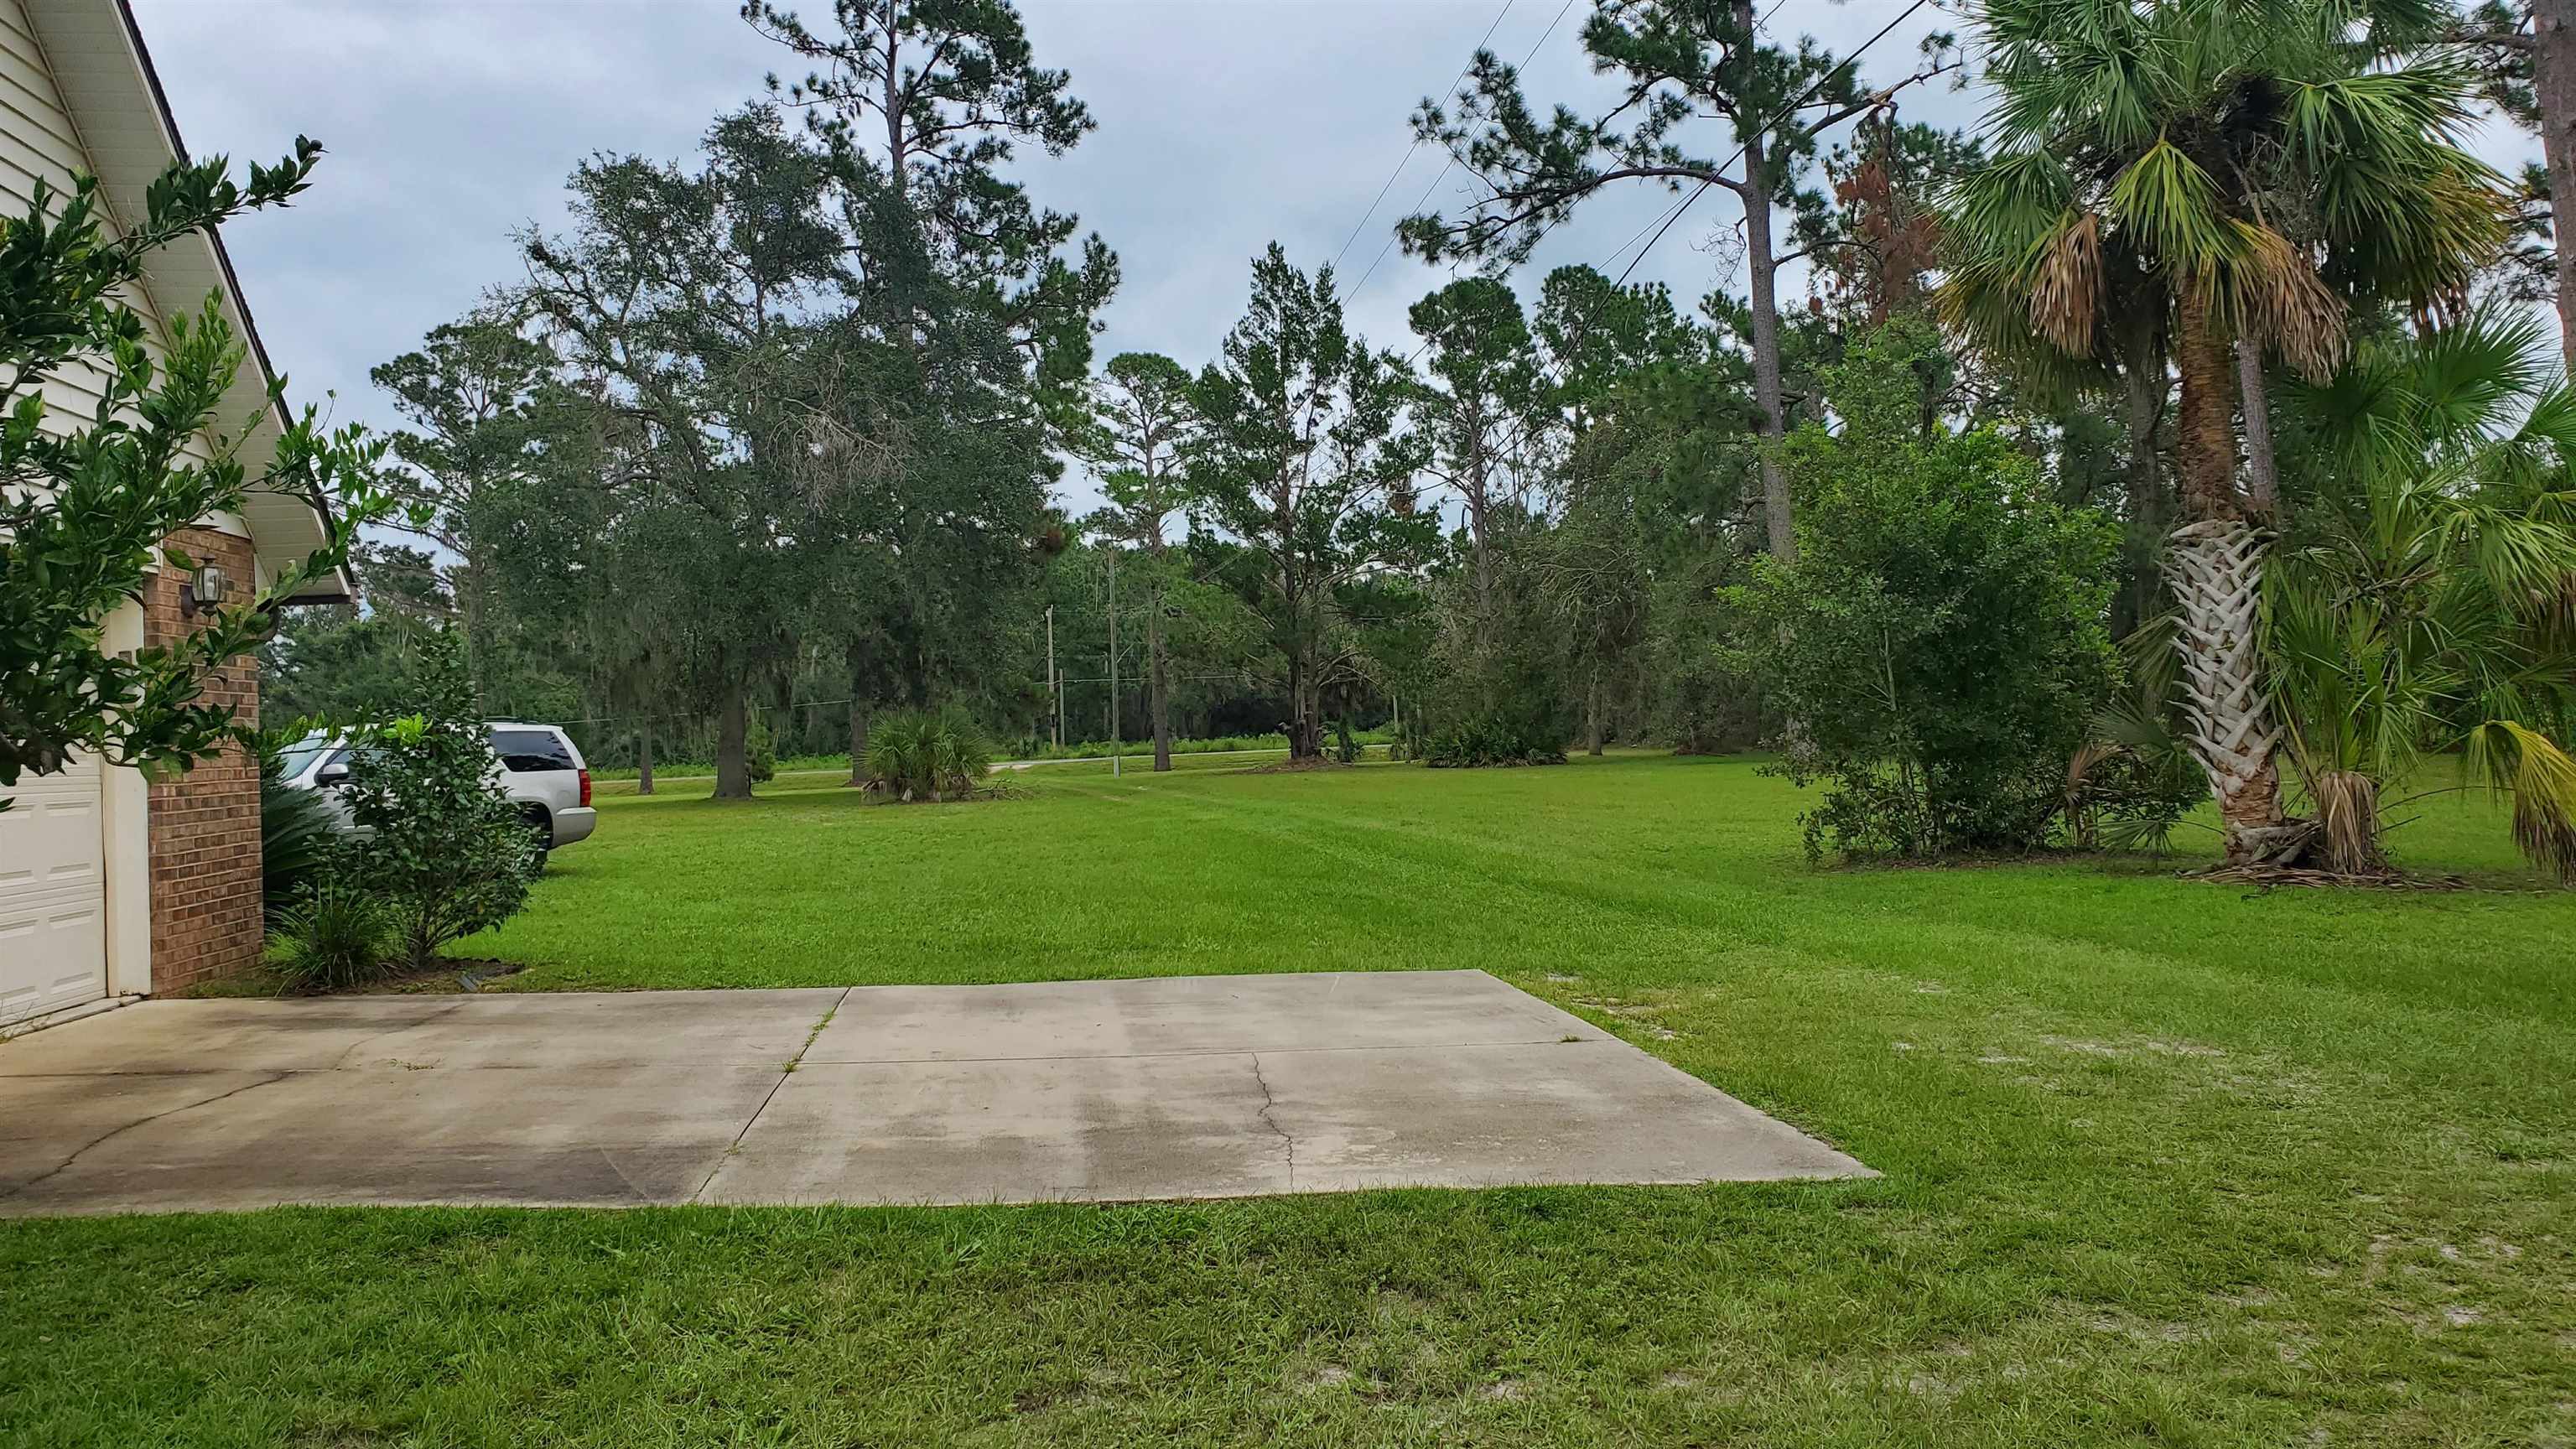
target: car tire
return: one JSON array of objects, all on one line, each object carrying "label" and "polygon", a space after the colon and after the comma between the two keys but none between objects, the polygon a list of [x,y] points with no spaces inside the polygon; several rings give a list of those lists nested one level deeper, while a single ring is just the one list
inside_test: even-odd
[{"label": "car tire", "polygon": [[549,818],[539,811],[531,810],[523,817],[533,837],[535,846],[534,867],[536,873],[541,875],[546,869],[550,853],[552,827]]}]

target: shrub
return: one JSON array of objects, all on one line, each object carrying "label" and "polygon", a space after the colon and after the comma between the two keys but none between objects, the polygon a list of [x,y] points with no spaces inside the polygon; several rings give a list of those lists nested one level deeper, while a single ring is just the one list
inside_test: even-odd
[{"label": "shrub", "polygon": [[1919,367],[1937,359],[1938,341],[1922,326],[1898,324],[1856,342],[1845,364],[1824,370],[1840,435],[1810,423],[1790,439],[1784,457],[1801,492],[1797,566],[1757,560],[1752,581],[1729,595],[1741,610],[1737,648],[1764,673],[1773,701],[1791,723],[1784,772],[1801,785],[1825,782],[1825,801],[1805,817],[1808,851],[1929,857],[1957,851],[2021,851],[2045,844],[2067,797],[2067,771],[2119,676],[2104,622],[2116,533],[2106,519],[2050,502],[2034,464],[2007,440],[1986,430],[1953,431],[1924,413]]},{"label": "shrub", "polygon": [[774,741],[765,710],[754,709],[746,730],[745,750],[748,776],[753,784],[769,783],[775,779],[778,767]]},{"label": "shrub", "polygon": [[287,788],[278,779],[274,755],[262,754],[261,817],[265,913],[274,921],[313,885],[331,863],[339,845],[337,822],[322,794],[316,790]]},{"label": "shrub", "polygon": [[324,883],[308,891],[278,914],[267,944],[267,962],[289,989],[312,992],[341,989],[382,978],[397,946],[395,922],[382,901],[350,885]]},{"label": "shrub", "polygon": [[443,944],[497,925],[523,906],[538,865],[538,843],[502,786],[456,639],[446,631],[425,631],[419,646],[421,705],[416,714],[358,732],[350,779],[343,789],[354,823],[373,832],[351,850],[350,883],[377,896],[394,919],[402,957],[414,969],[426,969]]},{"label": "shrub", "polygon": [[1519,720],[1490,716],[1469,720],[1431,733],[1421,746],[1421,762],[1430,767],[1479,767],[1565,763],[1564,738],[1551,730],[1534,738],[1518,729]]},{"label": "shrub", "polygon": [[956,798],[970,795],[990,769],[993,751],[988,738],[965,709],[952,705],[933,711],[902,711],[871,722],[866,759],[866,788],[899,800]]},{"label": "shrub", "polygon": [[1776,730],[1780,722],[1748,661],[1727,647],[1734,618],[1727,591],[1740,564],[1712,555],[1683,558],[1653,586],[1645,643],[1649,727],[1658,738],[1682,755],[1722,754],[1751,749]]},{"label": "shrub", "polygon": [[2179,658],[2174,646],[2175,620],[2169,615],[2136,628],[2118,644],[2126,675],[2107,706],[2095,716],[2090,739],[2068,763],[2063,814],[2068,843],[2079,849],[2166,849],[2173,829],[2208,796],[2206,776],[2184,741],[2191,727],[2185,710]]},{"label": "shrub", "polygon": [[1491,523],[1486,557],[1480,566],[1471,554],[1435,585],[1436,633],[1430,653],[1436,682],[1429,705],[1433,736],[1422,756],[1427,764],[1453,767],[1561,763],[1580,722],[1570,665],[1572,651],[1564,616],[1542,586],[1545,540],[1538,519],[1498,508]]}]

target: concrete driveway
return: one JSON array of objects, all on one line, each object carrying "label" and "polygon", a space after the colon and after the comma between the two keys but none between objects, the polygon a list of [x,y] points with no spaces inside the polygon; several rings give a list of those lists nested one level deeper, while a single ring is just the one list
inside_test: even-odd
[{"label": "concrete driveway", "polygon": [[1483,972],[1204,977],[1003,986],[148,1002],[0,1045],[0,1214],[247,1208],[282,1203],[936,1203],[1197,1198],[1413,1185],[1656,1183],[1866,1175],[1863,1165]]}]

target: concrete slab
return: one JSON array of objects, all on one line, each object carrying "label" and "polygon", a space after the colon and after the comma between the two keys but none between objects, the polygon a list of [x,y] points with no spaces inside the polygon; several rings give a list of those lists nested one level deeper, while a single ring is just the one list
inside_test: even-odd
[{"label": "concrete slab", "polygon": [[274,1073],[208,1072],[154,1075],[79,1075],[0,1079],[0,1210],[10,1206],[16,1193],[57,1170],[88,1147],[144,1121],[211,1102],[270,1079]]},{"label": "concrete slab", "polygon": [[1866,1174],[1861,1164],[1481,971],[1166,979],[1008,987],[891,988],[147,1003],[0,1044],[0,1214],[250,1208],[285,1202],[623,1205],[693,1201],[922,1203],[1211,1197],[1401,1185],[1696,1181]]},{"label": "concrete slab", "polygon": [[317,1071],[337,1068],[365,1043],[456,1010],[472,998],[456,996],[375,996],[272,1000],[240,999],[146,1001],[106,1014],[0,1043],[0,1078],[70,1074]]},{"label": "concrete slab", "polygon": [[804,1064],[788,1080],[708,1185],[702,1201],[742,1204],[844,1202],[915,1204],[1220,1197],[1280,1193],[1292,1186],[1282,1140],[1259,1122],[1265,1099],[1246,1056],[1199,1053],[1162,1056],[946,1063]]},{"label": "concrete slab", "polygon": [[785,1067],[846,988],[774,990],[177,1000],[144,1002],[104,1017],[0,1043],[0,1077],[70,1074],[311,1071],[373,1068],[579,1066],[715,1061]]},{"label": "concrete slab", "polygon": [[487,1203],[612,1206],[686,1202],[699,1190],[780,1080],[776,1067],[718,1067],[646,1069],[531,1068],[194,1074],[183,1078],[15,1078],[0,1089],[12,1113],[106,1084],[184,1082],[192,1097],[78,1144],[0,1197],[0,1214],[247,1209],[286,1203],[361,1204]]},{"label": "concrete slab", "polygon": [[845,987],[812,989],[492,995],[474,997],[470,1009],[427,1017],[365,1043],[344,1063],[349,1066],[492,1068],[550,1067],[591,1069],[705,1063],[768,1067],[783,1072],[847,991]]},{"label": "concrete slab", "polygon": [[1604,1039],[1597,1029],[1481,971],[1310,973],[951,987],[855,987],[804,1057],[808,1063],[1042,1059],[1162,1054],[1555,1042],[1565,1038]]},{"label": "concrete slab", "polygon": [[1596,1183],[1665,1184],[1871,1175],[1861,1163],[1620,1040],[1599,1039],[1524,1049],[1465,1046],[1405,1051],[1262,1053],[1258,1062],[1273,1102],[1268,1118],[1293,1145],[1292,1188],[1302,1192],[1427,1185],[1460,1187]]}]

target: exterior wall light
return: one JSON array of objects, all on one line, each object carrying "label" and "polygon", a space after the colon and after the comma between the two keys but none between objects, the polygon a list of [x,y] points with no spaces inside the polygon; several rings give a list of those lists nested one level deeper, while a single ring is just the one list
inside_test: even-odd
[{"label": "exterior wall light", "polygon": [[231,587],[231,579],[221,567],[206,564],[197,568],[180,586],[180,607],[183,615],[198,615],[211,612],[222,604]]}]

